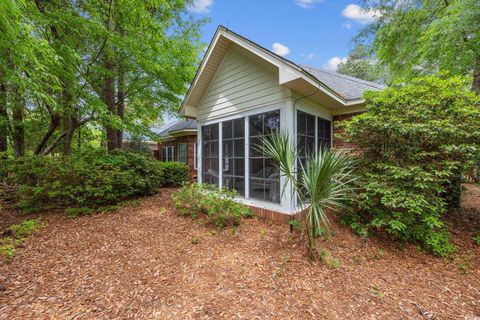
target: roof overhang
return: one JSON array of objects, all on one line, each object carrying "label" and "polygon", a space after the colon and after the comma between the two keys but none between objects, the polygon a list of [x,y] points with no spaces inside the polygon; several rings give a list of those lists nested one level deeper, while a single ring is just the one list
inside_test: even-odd
[{"label": "roof overhang", "polygon": [[196,109],[222,61],[223,57],[231,45],[234,44],[243,48],[254,54],[263,60],[278,68],[279,72],[279,84],[320,102],[329,107],[334,109],[343,107],[360,105],[364,103],[364,99],[347,100],[298,65],[274,53],[222,26],[219,26],[212,40],[209,45],[202,61],[182,103],[180,111],[181,116],[196,117]]}]

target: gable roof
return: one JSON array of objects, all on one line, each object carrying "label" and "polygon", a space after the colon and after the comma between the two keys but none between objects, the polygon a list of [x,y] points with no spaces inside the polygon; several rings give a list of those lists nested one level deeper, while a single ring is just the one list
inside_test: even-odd
[{"label": "gable roof", "polygon": [[334,107],[342,107],[363,104],[362,94],[367,90],[382,90],[384,86],[374,83],[305,66],[301,66],[289,60],[220,25],[209,45],[202,61],[182,103],[180,113],[185,115],[198,105],[222,60],[224,55],[232,44],[238,45],[278,68],[279,72],[279,85],[283,85],[302,94],[307,94],[314,99],[318,99],[327,104]]}]

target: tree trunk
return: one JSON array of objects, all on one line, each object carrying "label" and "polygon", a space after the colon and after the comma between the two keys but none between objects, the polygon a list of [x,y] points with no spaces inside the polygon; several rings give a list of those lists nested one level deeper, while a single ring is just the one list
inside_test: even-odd
[{"label": "tree trunk", "polygon": [[[103,99],[107,107],[109,114],[113,116],[116,114],[115,95],[115,90],[113,72],[113,64],[109,59],[105,63],[105,69],[108,70],[109,74],[105,76],[104,81],[103,95]],[[107,150],[111,151],[117,148],[118,144],[117,143],[117,134],[116,129],[109,124],[106,125],[107,143]]]},{"label": "tree trunk", "polygon": [[473,72],[473,80],[471,90],[474,92],[478,95],[480,95],[480,57],[478,57],[475,64]]},{"label": "tree trunk", "polygon": [[[118,80],[118,86],[117,99],[118,103],[117,108],[117,114],[123,122],[125,110],[125,73],[125,69],[122,63],[120,61]],[[117,133],[117,146],[120,150],[121,149],[123,148],[123,130],[118,128]]]},{"label": "tree trunk", "polygon": [[25,136],[23,118],[24,105],[23,99],[19,97],[16,100],[16,104],[12,107],[13,132],[12,137],[13,142],[14,156],[17,157],[21,157],[25,155]]},{"label": "tree trunk", "polygon": [[0,83],[0,152],[6,152],[7,150],[8,120],[7,108],[6,106],[7,102],[7,98],[6,85],[2,83]]},{"label": "tree trunk", "polygon": [[74,135],[75,130],[78,124],[78,119],[74,116],[67,118],[67,124],[65,132],[66,132],[64,139],[64,143],[63,154],[65,156],[70,156],[72,152],[72,143]]},{"label": "tree trunk", "polygon": [[58,127],[60,123],[60,119],[59,115],[54,113],[55,114],[51,114],[51,117],[49,127],[46,133],[45,133],[35,149],[34,152],[35,155],[38,155],[42,153],[49,139],[53,134]]}]

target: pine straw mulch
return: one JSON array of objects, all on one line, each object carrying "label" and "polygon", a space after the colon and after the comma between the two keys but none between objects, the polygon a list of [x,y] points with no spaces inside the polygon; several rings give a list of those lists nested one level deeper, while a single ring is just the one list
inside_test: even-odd
[{"label": "pine straw mulch", "polygon": [[[215,232],[199,220],[194,221],[176,215],[169,199],[171,190],[164,190],[160,195],[144,199],[137,207],[126,207],[115,213],[104,213],[72,220],[60,214],[44,215],[45,227],[27,241],[11,262],[0,262],[0,281],[6,288],[0,295],[0,319],[238,319],[473,319],[480,316],[480,248],[471,240],[472,230],[463,224],[463,214],[451,215],[454,241],[460,250],[450,259],[440,259],[418,251],[413,244],[400,248],[392,240],[375,238],[363,241],[341,225],[335,224],[335,237],[317,244],[340,260],[341,266],[337,269],[322,262],[310,262],[307,257],[304,244],[297,234],[291,235],[288,226],[275,224],[257,219],[244,220],[236,234],[230,230]],[[479,205],[466,209],[479,220]]]}]

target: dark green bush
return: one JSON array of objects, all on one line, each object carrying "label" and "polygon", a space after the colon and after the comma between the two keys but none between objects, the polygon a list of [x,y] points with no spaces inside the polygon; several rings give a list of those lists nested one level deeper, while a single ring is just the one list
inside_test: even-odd
[{"label": "dark green bush", "polygon": [[180,186],[184,184],[188,179],[188,167],[186,164],[177,162],[160,162],[163,173],[164,180],[163,182],[163,186]]},{"label": "dark green bush", "polygon": [[213,188],[209,186],[194,183],[185,186],[172,195],[172,199],[180,214],[194,218],[205,215],[209,222],[220,228],[239,225],[242,217],[252,217],[253,213],[251,209],[233,200],[237,193],[231,190]]},{"label": "dark green bush", "polygon": [[150,195],[156,192],[159,188],[172,179],[166,175],[162,163],[153,158],[136,153],[120,150],[110,153],[100,150],[94,150],[70,157],[59,157],[27,156],[16,159],[9,158],[1,161],[6,174],[2,179],[6,184],[17,187],[15,198],[17,204],[21,209],[36,210],[43,208],[84,207],[92,208],[97,206],[113,204],[131,197]]},{"label": "dark green bush", "polygon": [[368,231],[385,231],[402,240],[417,241],[427,250],[444,257],[454,250],[442,218],[450,204],[454,205],[459,202],[460,178],[465,171],[469,170],[478,158],[480,137],[480,98],[468,90],[467,80],[459,78],[441,79],[437,77],[426,77],[415,80],[409,85],[388,88],[381,92],[370,92],[366,94],[367,112],[355,117],[345,125],[346,134],[350,141],[360,148],[362,156],[357,183],[358,190],[353,194],[353,203],[358,210],[349,220],[356,231],[364,235]]}]

